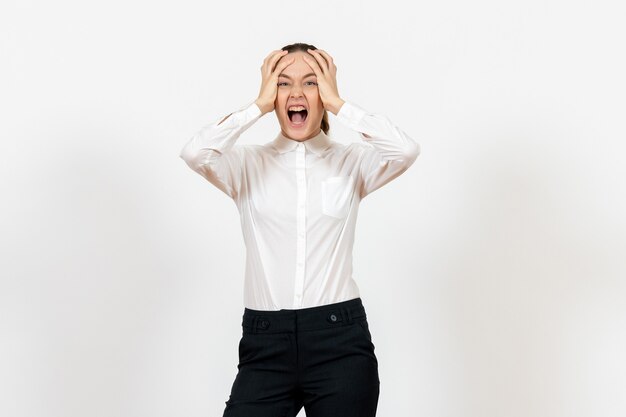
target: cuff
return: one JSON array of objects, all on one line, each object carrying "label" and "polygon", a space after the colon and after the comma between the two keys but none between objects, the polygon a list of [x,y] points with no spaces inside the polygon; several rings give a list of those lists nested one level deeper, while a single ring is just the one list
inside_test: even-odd
[{"label": "cuff", "polygon": [[358,125],[361,120],[367,113],[367,111],[361,107],[349,101],[344,101],[344,103],[340,109],[336,116],[340,121],[348,126],[352,127]]},{"label": "cuff", "polygon": [[251,120],[255,119],[261,116],[262,112],[255,102],[257,100],[255,99],[239,109],[235,111],[233,115],[235,116],[240,123],[244,124]]}]

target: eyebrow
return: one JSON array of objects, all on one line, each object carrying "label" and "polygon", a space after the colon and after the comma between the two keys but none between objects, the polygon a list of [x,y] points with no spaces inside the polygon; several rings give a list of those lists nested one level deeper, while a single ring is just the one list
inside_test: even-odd
[{"label": "eyebrow", "polygon": [[[283,74],[279,74],[279,77],[283,77],[291,80],[292,78],[287,75]],[[314,73],[310,73],[306,74],[303,78],[306,78],[310,76],[316,76],[316,74]]]}]

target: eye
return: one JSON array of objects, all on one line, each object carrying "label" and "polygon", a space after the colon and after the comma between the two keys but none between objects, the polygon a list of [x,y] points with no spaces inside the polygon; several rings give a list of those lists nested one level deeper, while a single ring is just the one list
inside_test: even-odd
[{"label": "eye", "polygon": [[310,81],[306,83],[310,83],[314,85],[317,85],[317,82]]},{"label": "eye", "polygon": [[285,82],[280,82],[276,85],[281,86],[283,84],[288,84]]}]

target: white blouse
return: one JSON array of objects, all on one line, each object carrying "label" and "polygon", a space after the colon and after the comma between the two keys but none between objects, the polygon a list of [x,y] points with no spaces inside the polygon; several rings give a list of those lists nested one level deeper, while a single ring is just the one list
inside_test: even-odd
[{"label": "white blouse", "polygon": [[357,132],[363,141],[345,144],[334,141],[321,130],[318,135],[300,143],[280,134],[264,145],[236,144],[238,137],[261,117],[262,113],[254,101],[234,112],[223,121],[217,119],[200,129],[181,150],[180,156],[189,167],[233,199],[238,209],[246,248],[246,265],[244,283],[244,307],[257,310],[299,309],[344,301],[361,296],[352,274],[352,252],[359,203],[364,197],[399,176],[411,166],[420,153],[420,146],[385,116],[370,113],[353,103],[345,101],[336,116],[338,120]]}]

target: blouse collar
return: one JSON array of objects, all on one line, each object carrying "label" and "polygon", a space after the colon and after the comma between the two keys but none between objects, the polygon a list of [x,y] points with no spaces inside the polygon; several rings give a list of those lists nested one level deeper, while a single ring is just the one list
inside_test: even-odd
[{"label": "blouse collar", "polygon": [[[320,132],[315,136],[302,142],[308,152],[312,152],[319,156],[330,146],[331,142],[330,138],[320,128]],[[281,130],[272,142],[273,147],[281,154],[287,152],[294,150],[298,146],[299,141],[291,139],[283,135]]]}]

